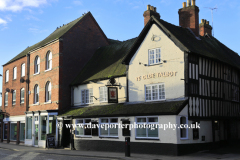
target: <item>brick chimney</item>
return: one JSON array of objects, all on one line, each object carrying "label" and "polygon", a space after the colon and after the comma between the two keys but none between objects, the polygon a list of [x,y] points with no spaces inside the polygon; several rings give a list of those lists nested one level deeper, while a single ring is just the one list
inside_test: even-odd
[{"label": "brick chimney", "polygon": [[193,31],[196,36],[199,36],[199,9],[196,5],[196,1],[194,0],[192,0],[192,5],[190,0],[187,0],[187,5],[186,7],[186,2],[183,2],[183,8],[179,9],[178,14],[179,12],[179,25],[184,28],[189,28]]},{"label": "brick chimney", "polygon": [[200,34],[202,36],[204,36],[207,32],[207,34],[212,35],[212,26],[209,25],[209,21],[204,20],[206,19],[201,19],[201,22],[199,26]]},{"label": "brick chimney", "polygon": [[153,14],[155,17],[160,19],[160,14],[156,12],[156,7],[150,6],[152,5],[147,5],[147,10],[145,11],[143,15],[144,17],[144,26],[147,24]]}]

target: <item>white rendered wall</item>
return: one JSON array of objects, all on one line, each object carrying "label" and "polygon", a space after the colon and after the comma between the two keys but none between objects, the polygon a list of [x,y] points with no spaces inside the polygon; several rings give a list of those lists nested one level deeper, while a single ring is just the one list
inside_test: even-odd
[{"label": "white rendered wall", "polygon": [[[165,89],[166,99],[171,99],[184,97],[184,80],[180,80],[184,78],[184,52],[179,49],[158,27],[154,24],[149,31],[144,40],[135,54],[132,58],[129,64],[129,102],[136,102],[145,101],[145,85],[150,84],[165,83]],[[167,63],[160,64],[152,66],[144,66],[143,64],[148,64],[148,50],[156,48],[161,48],[161,60],[167,60]],[[162,72],[176,72],[175,76],[158,77],[158,73]],[[143,76],[151,74],[155,74],[155,78],[145,79],[144,81]],[[157,34],[158,38],[156,41],[152,41],[152,36]],[[137,80],[137,77],[141,77],[141,81]],[[138,65],[141,61],[142,65]],[[161,38],[161,40],[158,39]]]},{"label": "white rendered wall", "polygon": [[[93,104],[91,105],[100,105],[109,104],[106,102],[100,102],[99,97],[100,97],[100,93],[99,88],[105,86],[109,80],[102,80],[104,81],[99,81],[96,83],[90,82],[92,83],[80,85],[76,87],[74,87],[73,96],[74,106],[78,106],[82,105],[81,102],[81,90],[88,89],[93,89],[93,96],[97,98],[97,101],[94,97],[93,100]],[[119,103],[122,103],[126,101],[126,77],[118,77],[120,78],[115,78],[116,82],[121,84],[121,88],[120,90],[118,86],[118,99]]]}]

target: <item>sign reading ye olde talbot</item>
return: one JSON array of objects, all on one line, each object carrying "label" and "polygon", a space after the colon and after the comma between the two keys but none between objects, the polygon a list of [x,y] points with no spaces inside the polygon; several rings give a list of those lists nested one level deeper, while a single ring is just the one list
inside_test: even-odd
[{"label": "sign reading ye olde talbot", "polygon": [[171,77],[176,76],[177,72],[161,72],[157,73],[154,73],[141,76],[137,77],[136,76],[136,81],[139,81],[153,78],[164,77]]}]

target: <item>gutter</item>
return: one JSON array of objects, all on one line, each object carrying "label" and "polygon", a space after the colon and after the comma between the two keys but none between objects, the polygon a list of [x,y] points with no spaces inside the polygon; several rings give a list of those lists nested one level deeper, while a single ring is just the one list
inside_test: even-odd
[{"label": "gutter", "polygon": [[30,110],[29,109],[29,87],[30,79],[29,81],[30,75],[30,55],[28,52],[27,57],[27,77],[26,81],[27,87],[26,86],[27,90],[26,103],[26,111]]}]

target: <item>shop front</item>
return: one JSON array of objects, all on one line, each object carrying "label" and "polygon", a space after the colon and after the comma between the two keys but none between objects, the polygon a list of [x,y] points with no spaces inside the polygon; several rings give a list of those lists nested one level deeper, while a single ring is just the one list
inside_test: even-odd
[{"label": "shop front", "polygon": [[47,134],[51,134],[55,136],[55,143],[57,147],[58,140],[57,142],[58,137],[57,122],[56,116],[58,115],[58,112],[48,111],[35,111],[33,112],[26,112],[26,130],[25,145],[31,146],[38,147],[46,148],[46,136]]}]

